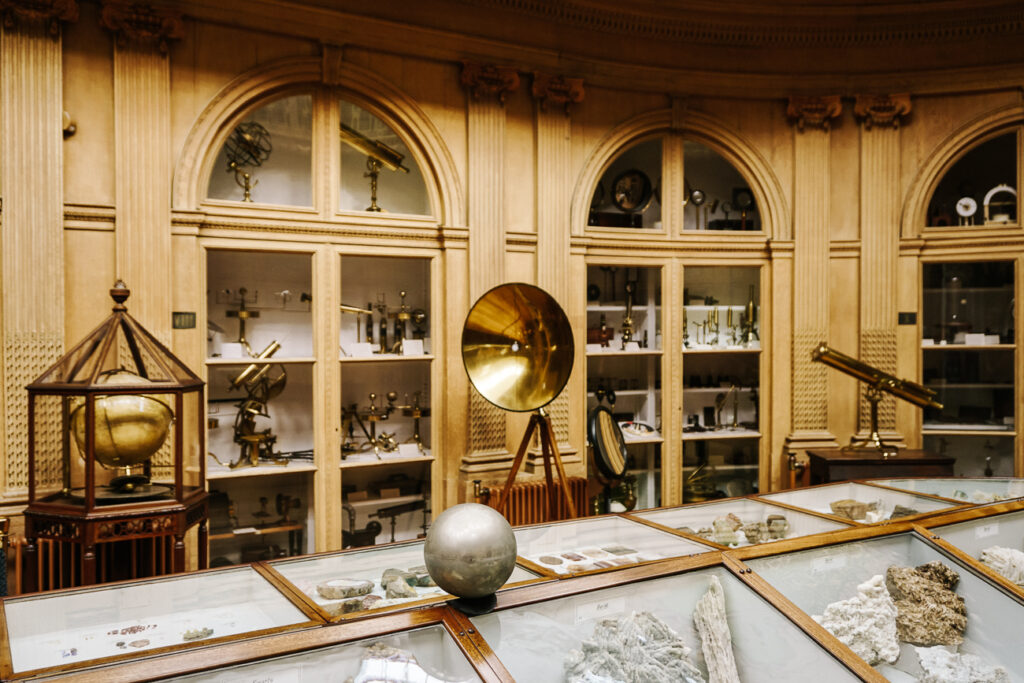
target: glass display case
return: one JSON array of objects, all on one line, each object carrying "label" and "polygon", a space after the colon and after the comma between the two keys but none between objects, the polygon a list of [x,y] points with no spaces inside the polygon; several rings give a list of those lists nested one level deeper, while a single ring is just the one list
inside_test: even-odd
[{"label": "glass display case", "polygon": [[208,459],[207,476],[211,499],[210,532],[211,565],[216,566],[300,554],[314,550],[314,439],[313,412],[309,409],[314,395],[314,369],[312,297],[312,256],[307,252],[207,250],[207,409]]},{"label": "glass display case", "polygon": [[[587,414],[599,406],[606,406],[620,425],[628,452],[626,481],[622,486],[627,491],[625,496],[614,496],[609,511],[616,512],[658,506],[661,499],[661,461],[663,438],[661,431],[662,396],[661,391],[662,356],[661,331],[661,268],[592,264],[587,266]],[[622,503],[631,499],[632,506]]]},{"label": "glass display case", "polygon": [[[424,541],[413,541],[380,547],[323,554],[269,562],[267,566],[302,593],[308,602],[328,620],[371,610],[382,611],[386,609],[441,600],[452,597],[435,585],[427,573],[423,552]],[[545,578],[517,565],[504,586],[509,587]],[[397,579],[398,583],[391,585]]]},{"label": "glass display case", "polygon": [[592,196],[588,220],[588,226],[614,228],[635,228],[653,230],[660,230],[662,225],[661,184],[662,160],[662,138],[655,138],[639,142],[622,151],[603,172]]},{"label": "glass display case", "polygon": [[914,519],[940,511],[952,510],[959,507],[958,503],[925,495],[854,482],[843,482],[759,495],[759,499],[769,502],[779,503],[814,512],[851,520],[864,524],[869,524],[896,519],[905,520]]},{"label": "glass display case", "polygon": [[1024,479],[1005,477],[982,478],[955,477],[951,478],[920,478],[878,479],[864,480],[867,483],[937,496],[966,503],[981,504],[1024,498]]},{"label": "glass display case", "polygon": [[[716,680],[770,681],[832,681],[859,680],[853,673],[739,579],[721,567],[712,567],[660,578],[616,586],[472,617],[471,621],[516,681],[548,682],[624,680],[613,672],[653,669],[658,675],[627,680],[707,681],[710,660],[720,676],[731,660],[739,679],[723,677]],[[713,631],[725,647],[711,647],[709,633]]]},{"label": "glass display case", "polygon": [[761,356],[760,267],[691,266],[684,269],[683,366],[683,455],[684,503],[751,494],[759,490],[759,468],[761,446],[759,390],[761,383]]},{"label": "glass display case", "polygon": [[695,141],[685,140],[683,150],[685,169],[684,194],[684,230],[761,231],[761,221],[757,205],[749,184],[736,167],[718,152],[707,145]]},{"label": "glass display case", "polygon": [[341,392],[343,548],[421,538],[429,522],[433,463],[434,387],[433,310],[431,306],[432,258],[351,255],[341,254],[340,378]]},{"label": "glass display case", "polygon": [[922,381],[925,386],[937,392],[936,399],[943,404],[943,409],[928,408],[924,409],[922,429],[924,448],[942,455],[955,455],[954,473],[959,476],[1013,476],[1015,472],[1015,277],[1014,261],[928,263],[922,264]]},{"label": "glass display case", "polygon": [[1010,510],[987,515],[984,510],[978,509],[966,511],[958,515],[949,515],[955,521],[928,520],[924,523],[930,531],[938,536],[937,542],[951,546],[962,552],[979,564],[1024,590],[1024,502],[1008,503]]},{"label": "glass display case", "polygon": [[724,547],[738,547],[847,529],[850,525],[839,521],[766,503],[756,499],[740,498],[677,507],[631,513],[629,517],[651,522],[666,528],[683,532]]},{"label": "glass display case", "polygon": [[514,527],[519,557],[545,572],[560,575],[569,575],[626,566],[665,558],[685,556],[712,551],[710,546],[618,516],[601,517],[525,527]]},{"label": "glass display case", "polygon": [[165,652],[245,637],[252,637],[323,623],[311,609],[304,612],[257,570],[248,566],[123,583],[8,598],[3,601],[4,661],[11,664],[3,678],[55,669],[77,668],[114,658],[155,650]]},{"label": "glass display case", "polygon": [[1002,133],[981,142],[965,152],[948,168],[934,190],[928,207],[927,227],[950,227],[971,226],[992,228],[1019,224],[1017,207],[1018,131]]},{"label": "glass display case", "polygon": [[[964,680],[1016,680],[1024,676],[1024,650],[1020,648],[1019,625],[1024,616],[1024,599],[1009,592],[914,533],[901,533],[772,556],[744,560],[746,565],[808,615],[813,616],[888,679],[897,682],[920,680],[923,666],[930,675],[937,669],[971,671]],[[979,672],[1002,666],[1005,677],[982,677]],[[935,567],[913,570],[929,563],[941,563],[945,569]]]}]

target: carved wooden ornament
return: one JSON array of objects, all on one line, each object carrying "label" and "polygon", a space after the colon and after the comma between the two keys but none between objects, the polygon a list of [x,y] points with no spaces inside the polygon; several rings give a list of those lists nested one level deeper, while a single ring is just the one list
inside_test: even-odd
[{"label": "carved wooden ornament", "polygon": [[786,115],[795,120],[798,130],[802,132],[806,126],[829,130],[830,120],[839,116],[843,108],[839,95],[829,96],[790,96]]},{"label": "carved wooden ornament", "polygon": [[3,19],[3,26],[8,29],[12,28],[20,21],[45,23],[49,32],[52,36],[58,36],[60,32],[59,22],[73,22],[79,19],[79,9],[77,0],[36,0],[32,2],[26,2],[22,0],[0,0],[0,13]]},{"label": "carved wooden ornament", "polygon": [[520,81],[516,68],[492,65],[486,65],[470,62],[463,62],[463,69],[460,80],[463,86],[467,88],[474,98],[487,97],[496,97],[503,105],[509,93],[515,92],[518,88]]},{"label": "carved wooden ornament", "polygon": [[899,127],[900,118],[908,114],[911,109],[910,95],[906,93],[887,95],[856,95],[854,107],[854,114],[862,122],[866,129],[870,129],[873,125]]},{"label": "carved wooden ornament", "polygon": [[116,1],[103,3],[101,25],[115,34],[117,45],[123,48],[130,42],[155,44],[162,54],[167,54],[169,41],[180,39],[184,36],[184,30],[181,13],[164,8],[155,8],[150,5]]},{"label": "carved wooden ornament", "polygon": [[571,104],[582,102],[584,98],[583,80],[579,78],[571,78],[563,76],[554,76],[534,71],[531,93],[534,98],[539,100],[542,110],[547,110],[549,105],[563,106],[567,115]]}]

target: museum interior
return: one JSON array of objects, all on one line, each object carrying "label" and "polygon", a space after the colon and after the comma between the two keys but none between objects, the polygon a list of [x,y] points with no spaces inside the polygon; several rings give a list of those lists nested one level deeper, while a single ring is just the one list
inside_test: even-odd
[{"label": "museum interior", "polygon": [[[1024,613],[1024,444],[1014,420],[1024,395],[1024,353],[1017,353],[1015,318],[1024,311],[1024,233],[1018,187],[1024,168],[1024,8],[1018,0],[450,0],[367,3],[350,0],[0,0],[0,384],[1,679],[323,680],[328,669],[356,681],[1024,680],[1024,652],[1012,643]],[[631,632],[647,644],[618,661]]]}]

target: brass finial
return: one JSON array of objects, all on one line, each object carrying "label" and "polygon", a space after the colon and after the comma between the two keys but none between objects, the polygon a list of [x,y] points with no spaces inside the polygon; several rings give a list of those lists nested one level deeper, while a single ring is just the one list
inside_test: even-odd
[{"label": "brass finial", "polygon": [[123,311],[127,310],[124,303],[130,295],[130,291],[125,283],[119,278],[117,280],[109,291],[112,298],[115,302],[114,311]]}]

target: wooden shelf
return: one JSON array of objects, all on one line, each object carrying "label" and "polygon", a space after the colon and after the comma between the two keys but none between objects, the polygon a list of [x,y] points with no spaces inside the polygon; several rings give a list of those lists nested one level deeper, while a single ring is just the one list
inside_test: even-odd
[{"label": "wooden shelf", "polygon": [[386,457],[379,459],[351,460],[352,455],[340,462],[340,469],[346,469],[376,467],[404,464],[421,463],[429,463],[434,461],[434,455],[424,455],[408,457]]},{"label": "wooden shelf", "polygon": [[736,429],[732,430],[728,429],[721,429],[723,430],[699,432],[685,432],[682,436],[683,441],[719,440],[760,438],[761,434],[758,430]]},{"label": "wooden shelf", "polygon": [[263,527],[245,527],[236,529],[229,533],[218,533],[209,535],[209,540],[211,541],[232,539],[252,535],[266,535],[290,531],[305,530],[305,525],[301,523],[292,523],[294,524],[279,525]]},{"label": "wooden shelf", "polygon": [[317,471],[316,465],[309,462],[290,462],[286,465],[262,464],[255,467],[241,466],[235,469],[231,469],[225,466],[216,465],[207,467],[207,480],[229,479],[260,476],[267,476]]},{"label": "wooden shelf", "polygon": [[975,436],[979,435],[994,436],[1015,436],[1016,433],[1013,427],[990,426],[982,425],[975,426],[957,425],[951,425],[939,427],[924,425],[922,428],[922,434],[927,435],[952,435]]}]

